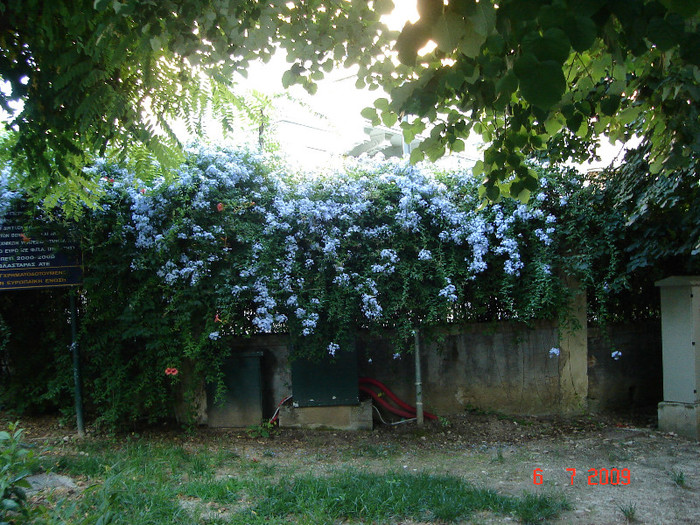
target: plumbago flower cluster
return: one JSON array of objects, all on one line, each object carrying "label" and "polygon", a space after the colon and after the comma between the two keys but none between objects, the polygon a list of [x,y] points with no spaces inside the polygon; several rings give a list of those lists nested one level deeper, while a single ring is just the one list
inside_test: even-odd
[{"label": "plumbago flower cluster", "polygon": [[[343,172],[311,177],[287,173],[282,165],[242,151],[203,147],[194,151],[172,180],[159,180],[147,187],[119,168],[99,163],[93,168],[107,190],[104,206],[95,215],[112,213],[116,201],[121,214],[128,208],[129,217],[122,217],[122,246],[129,245],[131,273],[157,278],[165,310],[173,315],[176,311],[190,323],[199,323],[193,347],[222,344],[227,336],[258,333],[288,332],[301,351],[334,353],[352,345],[358,330],[394,330],[398,351],[416,328],[426,330],[460,320],[531,319],[550,316],[560,304],[560,284],[550,268],[556,246],[556,217],[544,208],[544,195],[527,204],[504,202],[482,207],[478,191],[479,183],[466,170],[444,173],[403,163],[350,161]],[[203,312],[198,322],[191,312]]]}]

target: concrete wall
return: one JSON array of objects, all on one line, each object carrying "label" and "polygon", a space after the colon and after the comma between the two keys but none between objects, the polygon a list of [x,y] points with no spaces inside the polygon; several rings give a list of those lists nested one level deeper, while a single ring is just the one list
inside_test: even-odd
[{"label": "concrete wall", "polygon": [[[662,378],[661,325],[660,321],[648,321],[644,323],[613,325],[605,329],[595,328],[589,329],[588,346],[589,404],[593,411],[612,410],[624,410],[654,406],[663,398]],[[620,351],[622,355],[618,361],[610,356],[614,350]]]},{"label": "concrete wall", "polygon": [[[557,410],[560,389],[559,384],[558,358],[549,358],[549,349],[558,346],[558,334],[554,324],[541,323],[530,329],[508,323],[494,324],[473,324],[460,329],[459,333],[446,334],[444,341],[425,345],[422,352],[423,397],[425,409],[442,414],[455,414],[471,407],[527,414],[550,413]],[[384,383],[401,398],[414,405],[414,354],[403,354],[394,360],[388,341],[365,340],[358,342],[360,349],[360,374],[378,379]]]},{"label": "concrete wall", "polygon": [[[660,322],[608,327],[606,334],[597,328],[561,333],[557,323],[540,322],[531,327],[510,323],[471,324],[445,333],[442,341],[423,344],[422,359],[424,409],[443,415],[457,414],[471,407],[517,414],[568,414],[588,410],[594,411],[624,409],[652,405],[661,399],[661,345]],[[398,396],[411,404],[415,404],[414,354],[405,352],[394,358],[390,337],[376,339],[360,333],[357,340],[360,376],[372,377],[384,383]],[[235,341],[232,352],[262,351],[263,417],[270,417],[281,400],[292,392],[288,339],[283,335],[264,335]],[[622,357],[618,362],[610,357],[613,349],[621,351]],[[560,348],[560,356],[549,356],[552,348]]]},{"label": "concrete wall", "polygon": [[262,394],[263,406],[263,417],[270,417],[274,411],[278,403],[292,392],[291,381],[291,370],[289,361],[288,338],[284,335],[261,335],[236,341],[232,346],[232,353],[242,353],[254,351],[259,351],[263,353],[262,362],[262,378],[263,390]]}]

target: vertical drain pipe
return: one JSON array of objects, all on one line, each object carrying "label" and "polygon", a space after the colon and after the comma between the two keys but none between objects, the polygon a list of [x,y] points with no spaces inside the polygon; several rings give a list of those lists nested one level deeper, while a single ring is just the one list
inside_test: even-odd
[{"label": "vertical drain pipe", "polygon": [[69,295],[70,299],[71,323],[72,341],[71,348],[73,367],[75,405],[77,425],[78,435],[82,439],[85,435],[85,429],[83,413],[82,390],[82,381],[79,350],[77,338],[77,313],[75,293],[72,289]]},{"label": "vertical drain pipe", "polygon": [[424,422],[423,400],[422,395],[421,361],[420,356],[420,338],[419,331],[417,328],[414,332],[415,350],[414,349],[415,357],[415,375],[416,397],[416,417],[418,426],[423,426]]}]

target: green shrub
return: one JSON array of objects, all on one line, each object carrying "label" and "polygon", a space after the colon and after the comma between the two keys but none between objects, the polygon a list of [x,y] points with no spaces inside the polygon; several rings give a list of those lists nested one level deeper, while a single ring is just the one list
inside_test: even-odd
[{"label": "green shrub", "polygon": [[18,423],[13,423],[8,426],[8,431],[0,431],[0,525],[11,523],[15,517],[28,515],[28,510],[26,506],[26,496],[25,489],[31,488],[26,479],[32,472],[33,468],[37,465],[38,458],[33,451],[25,447],[21,442],[23,430],[19,428]]}]

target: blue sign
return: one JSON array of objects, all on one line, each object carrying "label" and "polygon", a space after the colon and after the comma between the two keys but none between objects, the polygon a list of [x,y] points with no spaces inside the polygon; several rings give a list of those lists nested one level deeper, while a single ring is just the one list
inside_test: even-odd
[{"label": "blue sign", "polygon": [[26,234],[19,219],[24,215],[20,212],[8,212],[0,226],[0,290],[11,290],[74,286],[82,284],[82,269],[77,247],[61,238],[54,232],[43,235],[41,239],[33,239]]}]

